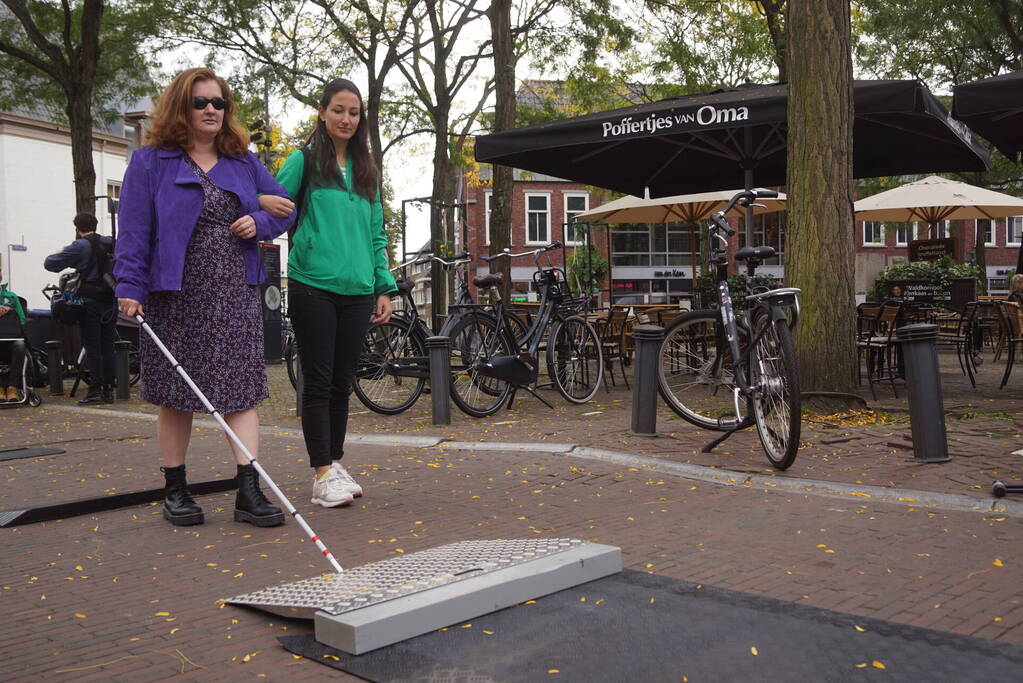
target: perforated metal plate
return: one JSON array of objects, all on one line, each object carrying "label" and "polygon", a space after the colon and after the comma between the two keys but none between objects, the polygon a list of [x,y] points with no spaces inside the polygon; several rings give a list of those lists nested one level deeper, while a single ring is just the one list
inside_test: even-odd
[{"label": "perforated metal plate", "polygon": [[453,583],[578,548],[583,543],[578,539],[532,538],[528,539],[464,541],[396,557],[347,570],[340,574],[325,574],[317,577],[279,585],[227,599],[227,603],[247,605],[277,614],[311,618],[317,610],[336,615]]}]

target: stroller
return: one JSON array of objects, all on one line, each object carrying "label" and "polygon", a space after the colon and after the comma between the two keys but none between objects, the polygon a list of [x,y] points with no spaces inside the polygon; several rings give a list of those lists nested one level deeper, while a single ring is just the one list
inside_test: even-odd
[{"label": "stroller", "polygon": [[[0,377],[6,378],[2,386],[13,383],[20,392],[20,400],[8,401],[0,401],[0,408],[28,405],[37,408],[43,401],[35,389],[39,385],[39,378],[45,378],[47,371],[44,364],[45,354],[31,346],[25,328],[15,314],[0,316],[0,348],[8,347],[10,352],[0,359]],[[16,369],[11,366],[13,362],[21,362],[20,385],[12,381],[17,374]],[[27,301],[21,297],[22,309],[27,311]]]}]

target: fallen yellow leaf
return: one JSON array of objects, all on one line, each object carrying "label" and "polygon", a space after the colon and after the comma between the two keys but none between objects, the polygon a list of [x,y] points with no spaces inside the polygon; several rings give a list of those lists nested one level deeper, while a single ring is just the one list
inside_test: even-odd
[{"label": "fallen yellow leaf", "polygon": [[74,615],[76,618],[83,619],[88,617],[84,614],[80,613],[76,613]]},{"label": "fallen yellow leaf", "polygon": [[756,656],[759,654],[757,648],[754,646],[750,648],[752,655]]},{"label": "fallen yellow leaf", "polygon": [[875,660],[872,661],[872,666],[875,668],[883,670],[886,668],[884,664],[879,661]]},{"label": "fallen yellow leaf", "polygon": [[858,625],[854,625],[854,628],[859,632],[866,632],[866,629],[863,628]]},{"label": "fallen yellow leaf", "polygon": [[1000,567],[1004,567],[1004,563],[998,558],[994,558],[996,559],[992,562],[993,566]]}]

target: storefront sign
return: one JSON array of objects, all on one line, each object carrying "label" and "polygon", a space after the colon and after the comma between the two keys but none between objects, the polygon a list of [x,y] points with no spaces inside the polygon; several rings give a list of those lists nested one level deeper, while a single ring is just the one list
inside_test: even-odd
[{"label": "storefront sign", "polygon": [[689,278],[691,274],[691,271],[684,271],[677,269],[670,270],[662,270],[654,271],[653,276],[659,278]]},{"label": "storefront sign", "polygon": [[943,239],[920,240],[914,240],[909,243],[909,261],[936,261],[946,255],[953,258],[955,253],[955,238],[941,238]]},{"label": "storefront sign", "polygon": [[949,299],[949,292],[936,283],[925,280],[894,280],[886,282],[885,298],[906,302],[925,303],[937,301],[945,301]]}]

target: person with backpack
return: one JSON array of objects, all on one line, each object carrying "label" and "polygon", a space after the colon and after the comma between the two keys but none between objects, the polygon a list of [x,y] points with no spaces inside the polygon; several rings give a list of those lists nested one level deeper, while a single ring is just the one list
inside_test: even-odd
[{"label": "person with backpack", "polygon": [[[369,148],[367,116],[358,86],[346,79],[335,79],[326,85],[319,101],[316,128],[302,149],[290,154],[276,177],[296,203],[298,215],[288,256],[289,308],[299,350],[303,378],[302,427],[310,464],[315,471],[311,502],[328,508],[347,505],[364,492],[341,464],[352,386],[359,358],[370,323],[388,321],[392,310],[390,294],[398,289],[389,270],[380,193],[380,174]],[[263,196],[260,205],[274,215],[289,215],[294,205],[286,198]]]},{"label": "person with backpack", "polygon": [[117,310],[114,292],[104,276],[112,271],[113,237],[97,235],[96,230],[98,222],[94,215],[79,213],[73,220],[76,231],[76,239],[61,251],[47,257],[43,265],[48,271],[59,272],[70,267],[80,274],[81,283],[78,290],[82,303],[78,321],[82,345],[86,352],[86,358],[92,381],[85,397],[77,403],[84,405],[113,402],[113,390],[115,379],[115,356],[114,343],[116,335]]}]

